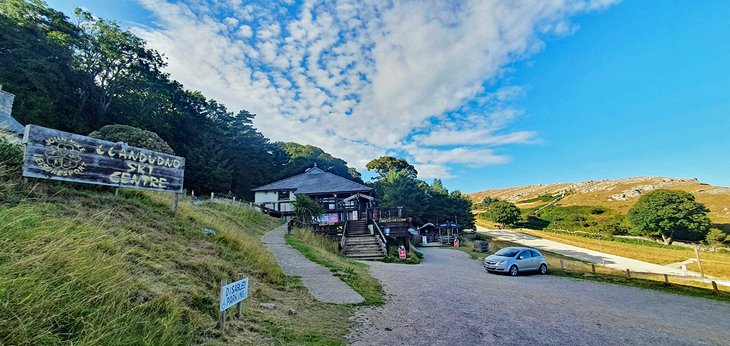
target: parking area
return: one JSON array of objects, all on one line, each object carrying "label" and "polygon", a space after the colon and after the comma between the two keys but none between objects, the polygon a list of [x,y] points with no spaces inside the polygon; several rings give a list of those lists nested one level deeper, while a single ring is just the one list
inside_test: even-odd
[{"label": "parking area", "polygon": [[389,299],[385,306],[374,308],[363,308],[358,317],[359,325],[351,331],[349,342],[356,345],[385,344],[434,344],[445,345],[490,344],[510,345],[525,344],[618,345],[635,344],[690,345],[702,344],[717,345],[725,344],[730,337],[730,304],[722,302],[670,294],[637,288],[547,275],[522,275],[515,277],[487,273],[478,261],[472,260],[463,252],[446,249],[428,248],[423,250],[425,257],[420,265],[405,265],[371,262],[371,273],[382,282]]}]

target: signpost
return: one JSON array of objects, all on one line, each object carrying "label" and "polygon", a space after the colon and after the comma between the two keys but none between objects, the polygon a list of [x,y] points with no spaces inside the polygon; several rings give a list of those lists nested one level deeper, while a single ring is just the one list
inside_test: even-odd
[{"label": "signpost", "polygon": [[23,170],[23,177],[37,178],[109,186],[152,190],[181,193],[183,188],[185,158],[126,145],[46,128],[29,124],[25,129],[24,143],[25,147]]},{"label": "signpost", "polygon": [[403,245],[402,245],[400,246],[399,247],[399,259],[403,260],[406,259],[406,251]]},{"label": "signpost", "polygon": [[237,304],[237,317],[240,317],[242,308],[241,302],[248,297],[249,278],[243,278],[243,274],[239,274],[238,278],[239,280],[230,284],[227,284],[227,279],[221,280],[221,290],[219,310],[219,326],[222,330],[225,326],[225,313],[227,309]]}]

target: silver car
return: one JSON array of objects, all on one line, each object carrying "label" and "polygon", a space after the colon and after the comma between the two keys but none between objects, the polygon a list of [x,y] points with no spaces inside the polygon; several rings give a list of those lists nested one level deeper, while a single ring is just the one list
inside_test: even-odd
[{"label": "silver car", "polygon": [[485,269],[490,272],[506,272],[513,276],[517,276],[519,272],[536,271],[541,274],[547,274],[547,265],[546,260],[542,254],[536,249],[523,247],[506,247],[485,258],[483,264]]}]

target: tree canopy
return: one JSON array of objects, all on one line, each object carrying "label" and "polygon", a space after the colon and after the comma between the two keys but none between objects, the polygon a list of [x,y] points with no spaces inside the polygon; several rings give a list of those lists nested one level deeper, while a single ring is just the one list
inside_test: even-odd
[{"label": "tree canopy", "polygon": [[286,177],[301,173],[307,169],[315,165],[319,168],[333,174],[361,183],[363,183],[360,173],[353,168],[347,166],[347,162],[339,158],[334,157],[320,148],[312,145],[306,145],[290,142],[276,142],[276,146],[285,153],[288,158],[287,164],[281,173],[281,177]]},{"label": "tree canopy", "polygon": [[703,239],[710,225],[710,221],[707,215],[709,211],[702,203],[697,202],[692,194],[684,191],[668,190],[654,190],[641,196],[637,202],[628,213],[628,218],[634,227],[634,233],[641,235],[656,236],[661,236],[666,244],[671,244],[676,237],[681,237],[685,239]]},{"label": "tree canopy", "polygon": [[[281,147],[273,143],[253,126],[254,115],[245,110],[232,112],[216,101],[205,97],[201,92],[187,90],[163,71],[166,63],[161,54],[148,47],[145,41],[114,22],[95,17],[83,10],[76,10],[76,18],[72,19],[38,1],[6,0],[0,2],[0,83],[6,91],[16,94],[13,116],[23,124],[34,124],[83,135],[98,131],[108,125],[126,125],[156,134],[178,155],[186,158],[185,187],[203,194],[210,192],[230,192],[244,198],[252,198],[250,189],[287,176],[300,173],[314,164],[341,176],[360,181],[359,173],[342,160],[335,158],[316,147],[304,146],[302,150],[287,150],[300,145],[293,143]],[[119,139],[133,145],[131,139]]]},{"label": "tree canopy", "polygon": [[401,158],[397,158],[390,156],[383,156],[370,162],[366,165],[366,169],[377,172],[381,177],[383,177],[392,171],[404,171],[406,175],[416,178],[418,173],[414,166],[408,163],[405,159]]},{"label": "tree canopy", "polygon": [[[404,215],[412,217],[418,225],[429,222],[436,223],[448,221],[455,221],[467,228],[474,228],[474,218],[471,212],[471,202],[469,198],[458,191],[449,192],[444,186],[440,179],[435,179],[431,186],[414,175],[415,170],[403,169],[391,169],[386,171],[372,183],[381,201],[380,206],[385,208],[392,207],[402,207]],[[402,163],[399,167],[413,167],[404,159],[399,159]]]}]

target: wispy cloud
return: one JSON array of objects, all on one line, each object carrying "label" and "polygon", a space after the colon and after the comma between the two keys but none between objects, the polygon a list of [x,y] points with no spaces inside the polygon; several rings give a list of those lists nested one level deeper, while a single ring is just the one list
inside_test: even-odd
[{"label": "wispy cloud", "polygon": [[339,1],[335,4],[305,0],[300,6],[266,2],[251,4],[238,0],[205,0],[169,2],[158,0],[139,0],[156,17],[154,25],[134,28],[136,32],[169,58],[169,72],[189,88],[201,90],[234,109],[243,108],[257,114],[256,125],[273,140],[290,140],[317,145],[361,168],[370,159],[386,153],[396,153],[407,157],[421,168],[422,177],[451,176],[448,165],[459,164],[474,166],[507,163],[509,158],[496,154],[492,146],[537,142],[537,134],[531,131],[509,131],[509,126],[522,113],[509,102],[525,93],[519,86],[492,90],[488,86],[512,63],[539,51],[543,45],[539,35],[570,33],[576,29],[568,20],[577,13],[609,7],[613,0],[539,0],[516,2],[479,0],[454,2],[423,2]]}]

